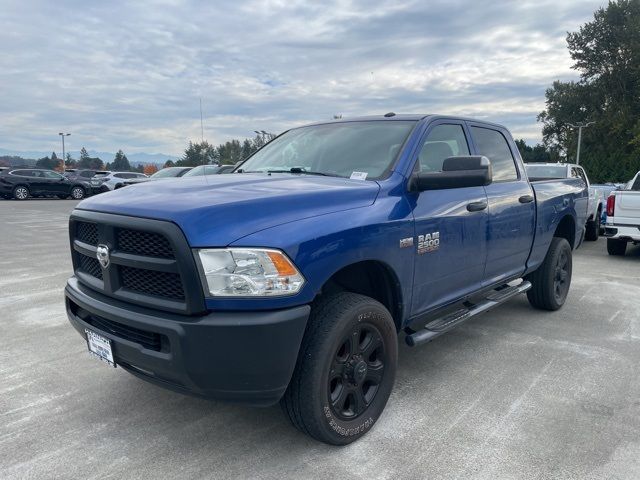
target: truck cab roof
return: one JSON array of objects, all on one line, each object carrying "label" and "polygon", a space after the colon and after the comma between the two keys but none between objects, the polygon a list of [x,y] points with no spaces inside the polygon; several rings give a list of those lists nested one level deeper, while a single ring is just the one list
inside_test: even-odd
[{"label": "truck cab roof", "polygon": [[507,130],[504,126],[499,124],[467,117],[441,114],[397,114],[392,112],[381,115],[376,115],[352,117],[334,119],[326,121],[315,122],[294,128],[302,128],[307,126],[327,124],[328,123],[344,123],[351,122],[374,121],[408,121],[433,120],[446,119],[458,121],[471,122],[477,124],[483,124]]}]

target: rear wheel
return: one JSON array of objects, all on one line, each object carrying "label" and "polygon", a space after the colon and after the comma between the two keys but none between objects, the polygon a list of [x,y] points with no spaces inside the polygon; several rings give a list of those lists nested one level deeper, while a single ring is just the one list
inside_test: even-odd
[{"label": "rear wheel", "polygon": [[17,200],[26,200],[29,196],[30,193],[28,188],[25,186],[19,185],[21,186],[16,186],[13,191],[13,198]]},{"label": "rear wheel", "polygon": [[79,186],[76,186],[72,188],[71,193],[71,197],[76,200],[79,200],[85,197],[85,192],[84,188]]},{"label": "rear wheel", "polygon": [[566,300],[570,286],[572,274],[572,250],[567,240],[563,238],[554,237],[552,241],[544,261],[538,269],[526,278],[532,283],[532,288],[526,293],[530,304],[536,308],[554,311],[562,307]]},{"label": "rear wheel", "polygon": [[344,445],[354,441],[369,431],[383,411],[393,386],[397,361],[397,333],[391,316],[382,304],[366,296],[347,292],[342,292],[321,299],[314,304],[293,376],[281,403],[284,411],[298,429],[320,441],[335,445]]},{"label": "rear wheel", "polygon": [[599,237],[600,231],[601,225],[600,227],[601,217],[599,213],[594,219],[588,222],[587,222],[586,226],[585,239],[589,241],[597,241]]},{"label": "rear wheel", "polygon": [[624,256],[626,252],[627,242],[623,240],[615,239],[607,239],[607,250],[609,255],[616,256]]}]

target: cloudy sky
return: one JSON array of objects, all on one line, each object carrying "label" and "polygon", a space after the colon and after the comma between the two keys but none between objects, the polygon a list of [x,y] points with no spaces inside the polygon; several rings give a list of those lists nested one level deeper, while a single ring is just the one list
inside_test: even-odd
[{"label": "cloudy sky", "polygon": [[278,133],[293,125],[330,118],[335,114],[349,116],[389,112],[458,114],[489,119],[506,124],[515,135],[534,143],[542,137],[535,117],[544,106],[544,92],[554,79],[576,79],[566,47],[565,35],[593,17],[593,11],[605,2],[588,0],[482,1],[473,0],[417,1],[327,0],[322,2],[283,0],[193,2],[171,1],[94,1],[2,0],[0,11],[0,148],[19,150],[60,150],[58,131],[72,132],[68,146],[77,151],[82,145],[92,150],[180,154],[189,140],[200,140],[199,97],[204,105],[204,138],[214,143],[252,136],[255,129]]}]

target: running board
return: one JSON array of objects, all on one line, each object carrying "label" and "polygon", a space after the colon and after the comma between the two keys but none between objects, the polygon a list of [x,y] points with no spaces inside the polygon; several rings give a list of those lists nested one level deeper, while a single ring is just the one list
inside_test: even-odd
[{"label": "running board", "polygon": [[408,345],[412,347],[424,343],[428,342],[456,327],[467,320],[477,315],[492,309],[504,303],[513,297],[517,295],[525,292],[531,288],[531,282],[523,280],[520,284],[513,286],[505,286],[495,290],[483,300],[475,304],[431,321],[422,329],[412,334],[406,335],[405,340]]}]

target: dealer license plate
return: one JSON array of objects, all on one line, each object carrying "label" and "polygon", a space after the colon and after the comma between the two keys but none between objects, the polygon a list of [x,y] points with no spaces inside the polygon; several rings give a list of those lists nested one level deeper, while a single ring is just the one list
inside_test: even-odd
[{"label": "dealer license plate", "polygon": [[116,368],[116,365],[114,359],[110,340],[90,330],[85,329],[89,353],[95,357]]}]

